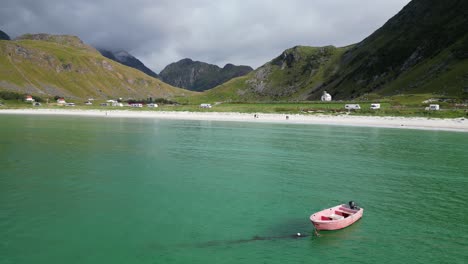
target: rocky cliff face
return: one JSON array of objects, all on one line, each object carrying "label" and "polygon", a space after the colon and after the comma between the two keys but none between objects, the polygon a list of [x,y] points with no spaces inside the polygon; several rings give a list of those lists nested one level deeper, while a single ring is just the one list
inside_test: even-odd
[{"label": "rocky cliff face", "polygon": [[159,78],[159,76],[145,65],[139,60],[138,59],[127,52],[122,50],[116,51],[112,51],[104,49],[98,49],[98,50],[103,56],[127,66],[134,68],[143,72],[150,76],[154,77],[155,78]]},{"label": "rocky cliff face", "polygon": [[237,77],[247,74],[253,70],[250,66],[237,66],[230,64],[228,64],[221,68],[215,65],[197,61],[193,61],[190,59],[184,59],[178,62],[170,64],[161,71],[159,75],[163,81],[174,86],[183,88],[194,91],[202,91],[210,89],[231,79]]},{"label": "rocky cliff face", "polygon": [[10,40],[9,34],[8,36],[5,32],[4,32],[0,30],[0,40]]}]

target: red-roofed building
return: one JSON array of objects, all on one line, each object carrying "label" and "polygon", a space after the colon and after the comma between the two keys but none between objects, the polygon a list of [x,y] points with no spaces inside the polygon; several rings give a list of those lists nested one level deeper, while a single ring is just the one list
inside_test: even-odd
[{"label": "red-roofed building", "polygon": [[30,95],[26,95],[25,98],[25,102],[34,102],[34,100],[32,96]]}]

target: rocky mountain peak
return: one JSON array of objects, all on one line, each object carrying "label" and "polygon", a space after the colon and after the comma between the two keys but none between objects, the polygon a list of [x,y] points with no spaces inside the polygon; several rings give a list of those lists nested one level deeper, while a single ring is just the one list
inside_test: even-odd
[{"label": "rocky mountain peak", "polygon": [[11,39],[8,34],[7,34],[1,30],[0,31],[0,40],[9,40]]}]

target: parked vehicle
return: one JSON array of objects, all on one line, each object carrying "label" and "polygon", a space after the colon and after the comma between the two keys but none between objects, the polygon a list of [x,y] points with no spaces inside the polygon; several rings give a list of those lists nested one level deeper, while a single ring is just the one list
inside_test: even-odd
[{"label": "parked vehicle", "polygon": [[146,105],[149,107],[152,108],[157,108],[158,106],[158,104],[152,103]]},{"label": "parked vehicle", "polygon": [[41,106],[41,103],[37,102],[35,102],[34,101],[33,106]]},{"label": "parked vehicle", "polygon": [[345,107],[345,109],[352,110],[357,110],[361,109],[360,105],[358,104],[346,104]]},{"label": "parked vehicle", "polygon": [[372,103],[370,107],[370,109],[375,110],[382,108],[381,107],[381,105],[376,103]]},{"label": "parked vehicle", "polygon": [[210,104],[202,103],[204,104],[200,104],[200,108],[212,108],[212,105]]},{"label": "parked vehicle", "polygon": [[432,111],[436,111],[440,110],[440,106],[437,104],[430,104],[429,107],[426,107],[425,110]]},{"label": "parked vehicle", "polygon": [[65,106],[72,107],[76,106],[75,105],[75,103],[66,103]]}]

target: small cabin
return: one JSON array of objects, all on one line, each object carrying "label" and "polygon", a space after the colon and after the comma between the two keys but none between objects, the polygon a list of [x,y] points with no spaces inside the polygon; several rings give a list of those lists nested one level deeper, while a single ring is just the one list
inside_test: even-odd
[{"label": "small cabin", "polygon": [[346,104],[345,107],[345,109],[350,110],[360,110],[361,108],[359,104]]},{"label": "small cabin", "polygon": [[25,102],[34,102],[35,101],[31,95],[29,95],[25,96],[25,100],[24,98]]},{"label": "small cabin", "polygon": [[66,104],[66,102],[64,98],[58,98],[57,100],[57,104]]},{"label": "small cabin", "polygon": [[200,108],[212,108],[212,105],[210,104],[202,103],[204,104],[200,104]]},{"label": "small cabin", "polygon": [[322,96],[321,97],[321,101],[327,101],[325,102],[332,101],[332,96],[328,93],[325,91],[324,91]]}]

